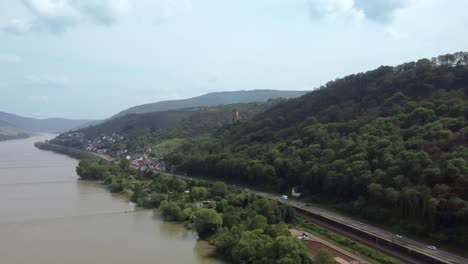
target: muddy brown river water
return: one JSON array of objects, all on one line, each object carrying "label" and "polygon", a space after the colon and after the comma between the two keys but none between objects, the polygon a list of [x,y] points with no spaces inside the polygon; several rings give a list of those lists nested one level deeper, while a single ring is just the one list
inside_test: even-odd
[{"label": "muddy brown river water", "polygon": [[135,213],[125,213],[125,211],[135,210],[134,205],[123,198],[112,194],[97,183],[79,181],[75,171],[78,161],[63,155],[37,149],[33,146],[34,142],[52,138],[52,135],[43,135],[25,139],[0,142],[0,263],[9,264],[49,264],[62,263],[73,264],[92,263],[109,264],[132,263],[224,263],[220,260],[210,257],[213,248],[206,242],[197,240],[197,236],[180,225],[162,221],[158,213],[151,210],[136,209]]}]

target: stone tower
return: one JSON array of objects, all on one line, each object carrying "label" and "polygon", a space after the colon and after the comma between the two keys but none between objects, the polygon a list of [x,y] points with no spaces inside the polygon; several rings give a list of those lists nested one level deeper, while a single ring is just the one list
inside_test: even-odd
[{"label": "stone tower", "polygon": [[232,110],[232,120],[233,124],[237,123],[239,120],[239,112],[237,108],[236,108]]}]

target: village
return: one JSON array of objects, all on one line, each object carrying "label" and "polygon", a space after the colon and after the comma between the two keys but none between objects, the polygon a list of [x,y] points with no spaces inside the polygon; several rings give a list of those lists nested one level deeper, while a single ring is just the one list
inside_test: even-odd
[{"label": "village", "polygon": [[71,131],[73,132],[64,133],[52,140],[51,143],[67,146],[98,154],[112,156],[117,161],[124,160],[122,159],[128,160],[131,166],[138,167],[144,170],[146,169],[164,172],[166,171],[166,165],[163,159],[155,157],[154,156],[155,151],[153,146],[144,146],[135,153],[131,153],[126,149],[122,149],[115,151],[111,151],[110,149],[112,145],[121,141],[125,138],[117,133],[110,135],[100,135],[91,139],[87,138],[83,132],[77,131]]},{"label": "village", "polygon": [[128,150],[122,150],[118,152],[116,156],[116,160],[120,160],[124,159],[129,161],[130,165],[146,170],[146,169],[155,171],[166,172],[166,164],[164,160],[160,158],[153,157],[151,154],[155,155],[154,154],[153,147],[145,146],[142,153],[130,154],[126,155]]}]

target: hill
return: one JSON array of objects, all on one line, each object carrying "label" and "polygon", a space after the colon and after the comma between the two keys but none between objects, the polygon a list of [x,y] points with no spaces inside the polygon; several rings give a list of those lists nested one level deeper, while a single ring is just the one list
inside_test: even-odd
[{"label": "hill", "polygon": [[[144,146],[155,144],[161,140],[182,137],[192,137],[211,133],[224,126],[233,123],[233,109],[238,111],[240,120],[248,119],[255,115],[260,113],[280,102],[281,98],[262,103],[248,103],[181,109],[156,112],[141,114],[130,114],[112,119],[106,121],[100,124],[77,130],[71,133],[64,133],[55,138],[52,143],[83,149],[85,149],[91,145],[94,147],[98,145],[100,149],[106,149],[112,145],[111,150],[127,149],[129,152],[133,152]],[[109,142],[104,143],[110,136],[115,138]],[[99,138],[99,142],[95,141]],[[118,144],[112,144],[118,142]]]},{"label": "hill", "polygon": [[24,117],[4,112],[0,112],[0,126],[13,128],[19,130],[30,132],[38,132],[55,133],[67,131],[87,123],[91,120],[74,120],[58,118],[39,119]]},{"label": "hill", "polygon": [[468,53],[450,54],[430,60],[425,59],[393,67],[384,66],[372,71],[352,75],[330,82],[316,90],[303,96],[277,105],[247,121],[220,130],[213,137],[188,139],[169,156],[168,162],[178,166],[178,170],[194,175],[201,175],[250,184],[288,193],[294,187],[312,201],[327,204],[341,211],[389,226],[396,226],[401,230],[436,241],[462,248],[468,241]]},{"label": "hill", "polygon": [[8,123],[1,121],[0,122],[0,141],[9,140],[11,139],[26,138],[30,136],[30,133],[25,132],[14,128],[10,127]]},{"label": "hill", "polygon": [[232,104],[256,102],[265,102],[269,99],[282,98],[294,98],[304,94],[308,91],[289,91],[267,90],[253,90],[249,91],[238,91],[220,92],[210,93],[192,98],[177,100],[164,101],[132,107],[117,114],[110,118],[115,118],[129,114],[133,114],[153,112],[164,111],[178,109],[206,106],[211,106]]}]

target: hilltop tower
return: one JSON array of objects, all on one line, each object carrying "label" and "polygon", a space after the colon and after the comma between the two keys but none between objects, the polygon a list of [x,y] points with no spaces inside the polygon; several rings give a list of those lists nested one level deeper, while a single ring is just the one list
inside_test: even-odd
[{"label": "hilltop tower", "polygon": [[232,120],[233,124],[237,123],[239,120],[239,112],[237,108],[234,108],[232,111]]}]

